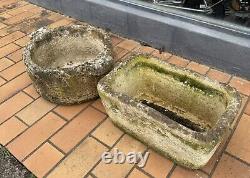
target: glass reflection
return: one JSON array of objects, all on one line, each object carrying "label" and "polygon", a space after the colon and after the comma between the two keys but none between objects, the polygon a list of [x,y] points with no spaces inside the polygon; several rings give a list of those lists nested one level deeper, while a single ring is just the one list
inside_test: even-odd
[{"label": "glass reflection", "polygon": [[171,8],[178,9],[185,11],[191,12],[196,14],[209,16],[218,19],[222,19],[231,22],[249,27],[250,27],[250,0],[140,0],[143,1],[148,2],[159,6]]}]

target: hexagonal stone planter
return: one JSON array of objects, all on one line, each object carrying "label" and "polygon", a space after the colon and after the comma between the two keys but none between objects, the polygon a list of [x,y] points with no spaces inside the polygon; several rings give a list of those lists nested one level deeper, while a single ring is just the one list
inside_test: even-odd
[{"label": "hexagonal stone planter", "polygon": [[102,30],[86,25],[73,25],[75,26],[60,27],[53,30],[42,28],[32,34],[31,42],[25,48],[23,57],[29,75],[33,81],[35,87],[39,94],[46,99],[52,102],[62,104],[70,104],[79,103],[97,97],[98,95],[96,87],[99,80],[113,68],[112,47],[110,37],[107,33]]},{"label": "hexagonal stone planter", "polygon": [[136,55],[131,57],[125,62],[121,64],[101,80],[98,84],[98,91],[107,112],[113,122],[128,133],[134,136],[146,144],[173,160],[178,164],[194,169],[198,169],[206,164],[214,153],[233,122],[241,104],[241,99],[239,94],[231,87],[222,85],[205,77],[187,70],[175,67],[155,58],[144,55]]}]

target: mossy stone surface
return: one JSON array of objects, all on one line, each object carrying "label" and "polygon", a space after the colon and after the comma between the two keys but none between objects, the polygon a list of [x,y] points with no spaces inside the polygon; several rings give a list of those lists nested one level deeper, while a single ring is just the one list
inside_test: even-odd
[{"label": "mossy stone surface", "polygon": [[61,104],[72,104],[79,103],[98,97],[98,93],[96,88],[98,81],[110,71],[113,69],[113,54],[111,42],[109,34],[102,30],[88,25],[74,25],[72,26],[61,27],[51,30],[42,28],[32,34],[31,42],[25,47],[23,56],[27,71],[33,82],[34,86],[40,95],[51,102]]},{"label": "mossy stone surface", "polygon": [[[241,99],[239,93],[234,89],[229,86],[220,84],[205,77],[191,71],[173,66],[151,56],[142,54],[138,54],[131,56],[124,62],[118,66],[98,83],[98,91],[107,112],[113,122],[125,131],[179,164],[194,169],[198,169],[208,162],[221,142],[224,136],[228,131],[237,114],[241,104]],[[156,107],[152,107],[143,101],[155,104]],[[177,121],[173,119],[173,114],[178,117]]]}]

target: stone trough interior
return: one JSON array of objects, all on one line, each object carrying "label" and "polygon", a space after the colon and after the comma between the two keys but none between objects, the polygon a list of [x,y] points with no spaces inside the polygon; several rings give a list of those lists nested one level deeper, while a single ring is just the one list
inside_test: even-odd
[{"label": "stone trough interior", "polygon": [[117,72],[117,75],[112,82],[113,83],[111,87],[114,91],[128,96],[160,112],[171,119],[188,128],[194,131],[200,132],[204,132],[212,128],[216,123],[222,114],[225,112],[227,104],[227,99],[225,91],[219,90],[218,86],[211,82],[205,80],[204,82],[196,80],[194,76],[189,76],[185,73],[179,73],[172,67],[168,67],[164,64],[158,65],[152,62],[145,60],[147,58],[141,57],[137,57],[142,59],[135,59],[136,62],[129,62],[127,66]]},{"label": "stone trough interior", "polygon": [[46,68],[64,68],[70,66],[76,66],[88,60],[94,59],[99,53],[101,53],[104,48],[103,40],[102,37],[93,31],[82,31],[82,34],[78,31],[66,32],[68,31],[62,31],[62,33],[53,33],[46,36],[46,40],[40,41],[42,42],[37,42],[32,54],[32,58],[34,63],[35,63],[41,67]]}]

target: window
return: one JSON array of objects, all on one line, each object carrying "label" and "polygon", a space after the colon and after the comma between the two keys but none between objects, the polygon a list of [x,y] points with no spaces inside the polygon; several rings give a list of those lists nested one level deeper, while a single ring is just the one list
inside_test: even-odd
[{"label": "window", "polygon": [[129,3],[163,12],[168,13],[173,13],[184,16],[188,18],[192,18],[201,21],[207,22],[211,24],[222,26],[229,28],[250,32],[250,0],[117,0]]}]

